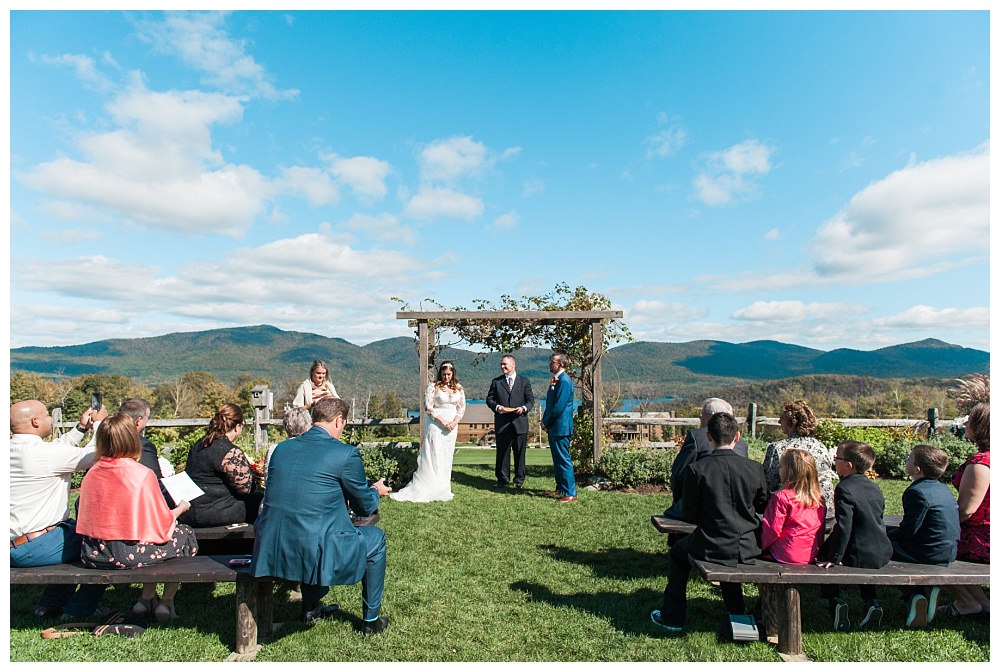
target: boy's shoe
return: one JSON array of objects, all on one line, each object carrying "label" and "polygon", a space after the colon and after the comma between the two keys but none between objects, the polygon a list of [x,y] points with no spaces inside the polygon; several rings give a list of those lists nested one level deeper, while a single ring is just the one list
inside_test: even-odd
[{"label": "boy's shoe", "polygon": [[941,588],[935,585],[929,592],[927,598],[927,608],[926,623],[930,623],[936,614],[938,605],[938,600]]},{"label": "boy's shoe", "polygon": [[910,628],[922,628],[926,626],[929,620],[927,607],[928,601],[926,597],[921,594],[917,593],[912,595],[909,601],[909,607],[905,625]]},{"label": "boy's shoe", "polygon": [[847,603],[840,598],[834,598],[830,603],[829,610],[833,617],[833,626],[835,631],[845,631],[849,630],[850,626]]},{"label": "boy's shoe", "polygon": [[673,634],[679,634],[683,632],[683,628],[681,627],[669,625],[662,620],[662,615],[660,610],[653,610],[651,613],[651,621],[656,625]]},{"label": "boy's shoe", "polygon": [[874,600],[867,605],[867,611],[865,617],[860,621],[859,626],[860,629],[874,629],[879,627],[880,625],[883,614],[883,610],[877,600]]},{"label": "boy's shoe", "polygon": [[107,607],[99,606],[90,614],[81,614],[63,613],[59,618],[60,623],[82,622],[97,619],[102,619],[110,614],[111,610]]},{"label": "boy's shoe", "polygon": [[321,619],[326,618],[339,611],[339,604],[334,604],[328,605],[318,604],[313,609],[307,610],[303,609],[301,616],[301,620],[308,625],[310,625]]}]

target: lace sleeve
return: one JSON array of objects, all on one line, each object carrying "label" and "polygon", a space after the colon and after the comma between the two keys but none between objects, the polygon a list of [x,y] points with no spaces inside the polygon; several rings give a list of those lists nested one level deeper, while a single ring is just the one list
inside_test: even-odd
[{"label": "lace sleeve", "polygon": [[243,451],[235,446],[224,456],[221,465],[223,476],[233,494],[244,495],[253,492],[255,485],[250,463]]},{"label": "lace sleeve", "polygon": [[424,401],[427,414],[430,419],[436,420],[436,417],[434,413],[434,397],[435,387],[433,383],[428,385],[425,391]]},{"label": "lace sleeve", "polygon": [[464,389],[460,389],[458,392],[459,396],[459,401],[456,407],[456,414],[454,420],[457,424],[461,420],[464,415],[466,408],[466,401],[465,396]]}]

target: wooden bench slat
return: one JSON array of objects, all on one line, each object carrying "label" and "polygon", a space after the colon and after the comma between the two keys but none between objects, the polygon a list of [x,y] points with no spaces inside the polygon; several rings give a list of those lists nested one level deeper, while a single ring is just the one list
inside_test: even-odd
[{"label": "wooden bench slat", "polygon": [[916,585],[984,585],[989,583],[989,565],[958,561],[947,567],[897,562],[892,562],[880,569],[867,569],[839,566],[826,569],[813,565],[789,565],[766,560],[757,560],[756,564],[731,567],[690,558],[692,565],[708,581],[766,584],[829,584],[850,585],[865,584],[907,586]]},{"label": "wooden bench slat", "polygon": [[237,569],[228,567],[227,563],[231,556],[196,556],[175,558],[164,562],[137,569],[111,570],[85,568],[80,562],[65,564],[26,568],[10,568],[10,583],[26,585],[33,584],[116,584],[176,582],[190,583],[235,582],[239,575]]},{"label": "wooden bench slat", "polygon": [[198,541],[211,540],[250,540],[254,539],[254,526],[248,525],[232,529],[227,526],[222,526],[199,528],[192,528]]}]

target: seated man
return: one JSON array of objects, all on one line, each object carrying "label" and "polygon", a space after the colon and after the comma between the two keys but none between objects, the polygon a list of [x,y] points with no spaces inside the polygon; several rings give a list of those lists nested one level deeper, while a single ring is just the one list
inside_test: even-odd
[{"label": "seated man", "polygon": [[[687,433],[685,440],[672,465],[670,483],[673,501],[670,507],[663,512],[665,517],[680,518],[682,509],[683,483],[689,467],[711,452],[706,426],[713,414],[721,412],[733,415],[732,405],[720,398],[709,398],[704,401],[700,416],[700,427]],[[743,457],[748,457],[748,445],[741,436],[734,445],[734,452]],[[682,535],[671,534],[667,542],[672,546]]]},{"label": "seated man", "polygon": [[[729,566],[751,562],[760,552],[757,533],[768,498],[768,490],[761,465],[735,453],[733,449],[739,438],[737,421],[730,413],[716,413],[709,419],[706,429],[712,451],[689,468],[685,480],[682,519],[697,525],[697,529],[677,542],[669,551],[668,583],[664,593],[662,609],[651,612],[652,623],[677,634],[683,631],[686,612],[686,589],[690,571],[689,557]],[[746,614],[741,583],[721,583],[721,591],[728,614]]]},{"label": "seated man", "polygon": [[[108,414],[103,407],[96,413],[90,409],[84,412],[77,427],[51,442],[43,441],[51,434],[52,420],[46,407],[39,401],[29,400],[13,404],[10,408],[10,566],[15,567],[36,567],[79,561],[82,537],[76,533],[75,522],[70,516],[68,501],[73,473],[90,468],[95,463],[93,443],[83,448],[77,446],[86,432]],[[73,584],[47,585],[34,612],[37,617],[60,617],[64,621],[83,621],[96,610],[107,585],[83,585],[78,591]]]},{"label": "seated man", "polygon": [[372,526],[354,527],[348,511],[347,499],[358,515],[369,516],[377,510],[380,497],[391,492],[382,479],[369,487],[358,448],[339,441],[345,427],[349,403],[333,397],[316,400],[311,409],[313,426],[301,436],[281,442],[272,455],[262,510],[255,523],[254,575],[284,578],[301,584],[303,621],[310,623],[337,610],[337,605],[323,606],[320,601],[331,585],[350,585],[361,581],[364,613],[361,629],[366,635],[381,632],[388,627],[388,618],[380,615],[386,560],[385,534],[380,528]]}]

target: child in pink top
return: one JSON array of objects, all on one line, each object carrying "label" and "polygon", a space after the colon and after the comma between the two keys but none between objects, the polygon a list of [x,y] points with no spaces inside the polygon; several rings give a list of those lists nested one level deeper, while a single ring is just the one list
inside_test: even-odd
[{"label": "child in pink top", "polygon": [[787,564],[809,564],[815,561],[823,536],[826,509],[820,492],[817,468],[814,458],[805,450],[791,449],[784,452],[780,458],[779,471],[784,487],[771,498],[763,516],[761,546],[763,551],[768,551],[776,561]]}]

